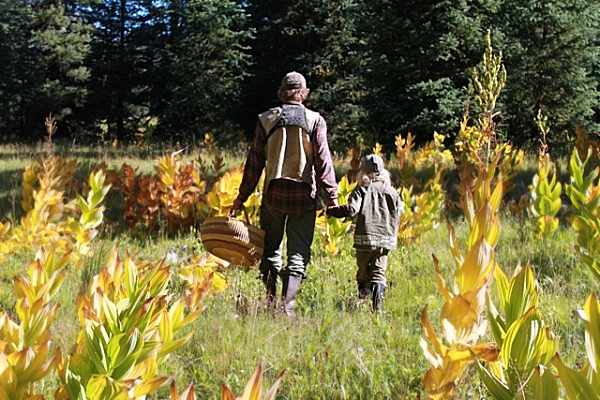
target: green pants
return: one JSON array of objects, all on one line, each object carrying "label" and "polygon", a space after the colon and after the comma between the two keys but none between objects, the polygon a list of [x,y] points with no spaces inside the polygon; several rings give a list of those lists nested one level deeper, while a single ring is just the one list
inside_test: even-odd
[{"label": "green pants", "polygon": [[388,254],[389,250],[384,248],[372,249],[364,249],[356,248],[356,257],[358,268],[356,276],[357,282],[362,283],[377,283],[386,284],[386,278],[385,274],[387,266]]},{"label": "green pants", "polygon": [[[260,269],[263,277],[283,275],[306,277],[306,267],[311,258],[311,247],[314,235],[316,214],[316,210],[310,210],[302,213],[292,214],[283,214],[266,205],[262,205],[260,212],[260,224],[265,233],[265,241],[263,255],[261,260]],[[287,264],[283,269],[283,244],[284,234],[287,240],[286,252]]]}]

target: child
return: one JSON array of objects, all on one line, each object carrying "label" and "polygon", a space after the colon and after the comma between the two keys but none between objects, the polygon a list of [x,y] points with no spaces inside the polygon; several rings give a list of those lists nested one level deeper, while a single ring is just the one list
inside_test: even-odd
[{"label": "child", "polygon": [[373,310],[377,311],[382,309],[386,282],[386,272],[388,251],[396,248],[400,214],[404,213],[404,204],[400,200],[397,190],[392,186],[389,173],[384,167],[383,159],[379,156],[374,154],[369,154],[363,158],[357,178],[357,184],[350,196],[347,204],[327,208],[326,214],[337,218],[350,217],[355,217],[354,244],[358,269],[356,277],[358,285],[359,299],[365,300],[372,296]]}]

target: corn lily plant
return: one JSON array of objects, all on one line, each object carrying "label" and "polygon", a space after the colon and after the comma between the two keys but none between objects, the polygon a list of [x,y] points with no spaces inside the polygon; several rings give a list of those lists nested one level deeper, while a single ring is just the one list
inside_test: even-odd
[{"label": "corn lily plant", "polygon": [[599,213],[600,201],[600,187],[597,182],[599,174],[599,168],[597,167],[586,173],[586,165],[592,154],[590,150],[584,160],[580,159],[578,151],[574,150],[570,159],[570,183],[566,185],[565,190],[570,199],[573,206],[575,215],[572,220],[572,225],[577,233],[577,241],[576,250],[586,265],[594,275],[596,279],[600,281],[600,217]]},{"label": "corn lily plant", "polygon": [[554,166],[547,151],[548,147],[546,140],[549,129],[547,123],[548,118],[539,110],[536,119],[536,123],[542,136],[538,158],[538,171],[533,178],[532,183],[529,187],[530,191],[530,200],[529,211],[535,220],[535,230],[538,235],[546,236],[556,231],[558,227],[559,222],[556,216],[560,208],[562,203],[560,198],[562,190],[561,182],[557,182]]},{"label": "corn lily plant", "polygon": [[[243,176],[243,171],[239,168],[234,168],[224,173],[214,184],[210,192],[206,194],[205,204],[201,205],[200,213],[202,217],[227,215],[239,193],[239,189]],[[262,196],[263,177],[262,176],[254,191],[249,197],[244,204],[245,212],[250,223],[254,225],[258,225],[259,212]]]},{"label": "corn lily plant", "polygon": [[480,375],[490,394],[496,399],[558,399],[558,382],[551,370],[551,361],[558,349],[558,341],[544,322],[538,307],[538,298],[537,285],[530,264],[517,268],[510,281],[499,267],[494,272],[498,296],[503,314],[500,314],[488,297],[488,319],[492,333],[500,349],[498,361],[489,363],[487,369],[481,362],[477,363]]},{"label": "corn lily plant", "polygon": [[196,396],[195,391],[193,384],[190,384],[180,395],[178,392],[176,387],[176,383],[175,379],[172,379],[170,387],[170,400],[196,400]]},{"label": "corn lily plant", "polygon": [[585,345],[587,360],[583,367],[579,370],[574,370],[564,365],[558,354],[554,356],[552,363],[556,368],[566,393],[571,399],[594,400],[600,400],[600,303],[596,295],[592,293],[585,302],[584,309],[576,312],[576,315],[580,318],[584,325],[585,329]]},{"label": "corn lily plant", "polygon": [[81,327],[75,352],[59,361],[58,370],[62,383],[56,394],[57,399],[75,398],[104,399],[139,398],[157,390],[168,382],[169,378],[158,376],[158,365],[164,362],[170,354],[188,341],[194,332],[182,333],[182,329],[195,320],[203,310],[201,303],[212,287],[211,275],[199,283],[187,288],[182,298],[175,299],[169,292],[170,270],[164,259],[154,262],[136,262],[128,255],[123,261],[114,248],[107,266],[91,280],[86,293],[80,293],[77,298],[78,317]]},{"label": "corn lily plant", "polygon": [[[334,255],[339,252],[339,241],[351,230],[352,220],[329,217],[323,212],[316,218],[316,227],[325,249],[329,254]],[[348,180],[347,176],[343,176],[338,184],[338,204],[340,205],[347,204],[349,196],[356,185],[356,182],[352,183]]]},{"label": "corn lily plant", "polygon": [[400,240],[405,243],[419,241],[424,233],[439,226],[440,219],[444,209],[446,197],[445,192],[440,182],[443,171],[439,171],[435,174],[433,179],[428,181],[422,193],[418,194],[413,194],[413,187],[402,187],[400,195],[401,199],[404,203],[404,212],[400,217],[398,236]]},{"label": "corn lily plant", "polygon": [[43,399],[43,396],[36,394],[36,383],[43,379],[54,367],[57,361],[57,357],[51,354],[51,340],[49,328],[53,322],[60,305],[52,300],[60,287],[65,275],[64,271],[69,262],[68,256],[60,256],[55,253],[47,253],[43,250],[38,250],[34,262],[29,266],[27,276],[16,277],[13,284],[16,300],[16,314],[17,320],[13,321],[4,310],[0,310],[0,398],[7,399]]},{"label": "corn lily plant", "polygon": [[[597,181],[599,173],[598,166],[586,173],[586,166],[592,154],[592,149],[590,148],[583,162],[575,149],[570,160],[570,167],[571,173],[570,184],[566,186],[565,190],[572,202],[575,214],[572,221],[573,226],[577,232],[577,243],[576,248],[581,258],[597,280],[600,280],[600,219],[598,211],[600,204],[600,188]],[[552,361],[553,365],[557,368],[559,376],[569,397],[576,399],[600,399],[600,375],[599,371],[600,359],[600,305],[595,294],[591,293],[586,300],[583,310],[575,312],[585,326],[585,339],[587,360],[583,367],[577,371],[565,366],[557,354]]]},{"label": "corn lily plant", "polygon": [[194,224],[196,219],[198,205],[202,200],[205,190],[206,182],[200,179],[194,162],[184,163],[176,152],[167,156],[160,158],[155,168],[157,173],[160,208],[167,222],[167,232],[172,233],[188,228]]},{"label": "corn lily plant", "polygon": [[487,322],[485,315],[487,293],[496,267],[494,249],[499,237],[499,221],[498,212],[502,196],[502,180],[500,176],[495,177],[496,165],[501,156],[497,156],[488,166],[482,165],[475,180],[473,192],[463,193],[463,210],[470,227],[463,254],[457,242],[454,228],[448,223],[451,251],[455,262],[454,285],[450,288],[443,278],[436,258],[434,256],[438,290],[445,300],[440,313],[441,329],[440,337],[436,332],[428,317],[427,308],[423,310],[421,320],[424,330],[424,337],[420,337],[420,344],[431,367],[425,374],[424,385],[430,399],[443,399],[450,398],[454,395],[457,383],[465,370],[476,359],[492,362],[498,358],[498,349],[496,343],[478,343],[480,337],[484,336],[487,331]]},{"label": "corn lily plant", "polygon": [[[104,214],[104,207],[102,203],[111,186],[103,184],[105,177],[102,171],[91,173],[88,181],[89,191],[86,197],[79,196],[75,199],[69,200],[62,189],[66,184],[61,182],[64,178],[54,168],[45,167],[41,169],[47,173],[38,173],[39,189],[32,189],[32,203],[26,215],[21,218],[20,224],[8,232],[8,225],[3,225],[0,234],[8,239],[0,248],[0,257],[23,247],[35,249],[48,248],[57,253],[69,255],[75,267],[80,265],[83,257],[89,255],[91,250],[91,243],[97,234],[97,227],[103,222]],[[64,162],[58,162],[58,165],[71,165]],[[29,185],[25,185],[24,192],[27,193]],[[25,171],[24,175],[28,175],[31,169]],[[29,205],[29,201],[23,204]]]},{"label": "corn lily plant", "polygon": [[529,211],[535,220],[535,232],[539,235],[546,236],[554,232],[558,229],[559,220],[556,216],[562,204],[561,199],[562,185],[557,180],[548,154],[540,155],[538,172],[534,175],[530,189],[530,200]]}]

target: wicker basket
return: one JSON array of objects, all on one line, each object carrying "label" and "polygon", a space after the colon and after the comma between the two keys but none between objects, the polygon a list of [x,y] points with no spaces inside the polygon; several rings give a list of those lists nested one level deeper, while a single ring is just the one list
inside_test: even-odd
[{"label": "wicker basket", "polygon": [[261,258],[263,252],[264,242],[264,231],[250,224],[246,215],[246,222],[230,216],[218,216],[206,218],[202,223],[200,232],[203,245],[210,253],[233,264],[248,267],[257,263]]}]

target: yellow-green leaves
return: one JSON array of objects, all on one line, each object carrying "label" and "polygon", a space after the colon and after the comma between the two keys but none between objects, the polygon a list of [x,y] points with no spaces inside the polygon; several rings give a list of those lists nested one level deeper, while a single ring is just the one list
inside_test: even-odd
[{"label": "yellow-green leaves", "polygon": [[530,200],[529,211],[535,219],[535,231],[540,235],[549,235],[557,230],[559,221],[556,216],[560,209],[562,203],[560,197],[562,190],[561,182],[557,182],[556,175],[548,154],[542,154],[539,159],[539,168],[537,173],[533,178],[530,188]]},{"label": "yellow-green leaves", "polygon": [[[318,231],[323,243],[325,249],[329,254],[334,255],[339,251],[338,245],[341,238],[345,236],[350,230],[352,222],[351,220],[347,220],[329,217],[324,213],[316,218],[316,230]],[[356,183],[350,183],[347,176],[343,176],[338,184],[338,204],[342,205],[347,203],[348,197],[356,185]]]},{"label": "yellow-green leaves", "polygon": [[572,224],[577,233],[577,249],[582,259],[595,276],[597,280],[600,280],[600,220],[599,216],[600,196],[600,187],[596,181],[600,170],[596,168],[586,174],[584,170],[592,152],[588,152],[586,159],[582,161],[579,156],[578,152],[574,149],[570,161],[570,169],[571,173],[570,184],[565,186],[565,190],[571,201],[575,212]]},{"label": "yellow-green leaves", "polygon": [[82,329],[79,335],[76,351],[60,364],[59,371],[63,385],[58,392],[71,398],[128,398],[139,397],[156,390],[167,382],[168,378],[157,376],[159,365],[191,338],[192,331],[182,335],[181,329],[190,323],[203,311],[199,304],[212,286],[212,280],[217,276],[212,272],[205,276],[193,273],[194,269],[187,273],[186,287],[182,297],[177,299],[169,292],[170,268],[163,260],[152,262],[138,262],[129,256],[122,260],[115,248],[106,266],[91,280],[86,293],[79,294],[77,301],[78,314]]},{"label": "yellow-green leaves", "polygon": [[[263,376],[262,363],[259,363],[252,376],[245,386],[242,396],[236,398],[227,384],[223,381],[221,400],[261,400],[262,390],[262,384]],[[277,391],[285,370],[283,370],[277,377],[275,382],[264,398],[263,400],[274,400]]]},{"label": "yellow-green leaves", "polygon": [[535,280],[530,264],[517,268],[510,280],[498,269],[495,274],[500,302],[504,315],[500,315],[490,302],[489,319],[492,331],[500,347],[500,356],[498,362],[490,364],[487,369],[481,362],[478,366],[481,377],[489,391],[499,398],[558,399],[558,383],[549,370],[551,361],[558,350],[558,341],[544,322],[541,314],[538,309],[538,294]]},{"label": "yellow-green leaves", "polygon": [[600,373],[599,369],[600,363],[600,304],[596,295],[592,293],[586,300],[583,310],[577,311],[576,315],[580,318],[584,325],[585,329],[585,346],[587,358],[587,362],[580,371],[576,371],[565,366],[557,354],[552,361],[553,365],[557,368],[559,376],[568,395],[573,399],[600,399]]},{"label": "yellow-green leaves", "polygon": [[441,181],[443,171],[439,170],[434,174],[433,178],[426,183],[422,193],[418,194],[413,194],[413,187],[403,187],[400,193],[400,197],[404,204],[404,212],[400,218],[398,237],[402,241],[406,243],[418,241],[425,232],[438,227],[441,216],[445,208],[446,196]]},{"label": "yellow-green leaves", "polygon": [[28,269],[29,275],[15,278],[14,283],[16,302],[16,311],[17,321],[13,321],[4,311],[0,309],[0,393],[6,398],[22,399],[39,398],[35,394],[35,383],[45,377],[53,367],[56,359],[50,355],[50,333],[49,328],[55,318],[59,305],[52,302],[52,297],[57,291],[62,281],[63,275],[61,270],[66,264],[55,257],[53,253],[49,255],[44,251],[38,251],[35,260]]},{"label": "yellow-green leaves", "polygon": [[486,305],[487,293],[496,265],[494,254],[494,249],[499,237],[499,224],[498,211],[502,195],[502,178],[495,173],[498,158],[488,165],[481,165],[474,181],[463,182],[462,204],[470,229],[463,250],[460,247],[453,227],[449,223],[450,248],[456,269],[454,273],[455,283],[451,286],[447,285],[442,277],[437,260],[434,255],[434,260],[438,290],[445,300],[440,313],[441,337],[437,336],[424,309],[421,320],[426,338],[434,347],[430,347],[425,339],[420,338],[420,344],[431,367],[426,373],[423,383],[430,399],[447,399],[453,396],[458,380],[469,365],[477,359],[495,362],[498,356],[498,346],[494,343],[483,344],[478,342],[487,332],[487,323],[484,312]]},{"label": "yellow-green leaves", "polygon": [[576,371],[564,365],[558,354],[553,358],[552,363],[556,368],[564,388],[570,399],[583,400],[596,400],[600,399],[600,390],[597,386],[597,382],[595,386],[591,384],[583,371]]}]

